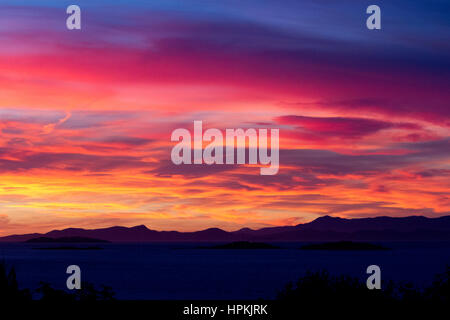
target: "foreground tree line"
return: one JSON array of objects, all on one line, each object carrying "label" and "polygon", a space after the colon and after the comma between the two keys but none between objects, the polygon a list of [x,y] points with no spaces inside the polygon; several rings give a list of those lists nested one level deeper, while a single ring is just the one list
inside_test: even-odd
[{"label": "foreground tree line", "polygon": [[70,293],[66,291],[53,288],[49,283],[41,282],[39,287],[34,292],[29,289],[20,289],[17,279],[15,269],[12,267],[8,269],[5,263],[0,263],[0,301],[7,302],[23,302],[30,301],[37,296],[39,296],[39,300],[43,301],[54,302],[91,301],[110,301],[114,299],[114,293],[110,287],[101,285],[99,288],[88,282],[83,282],[80,290],[75,290]]},{"label": "foreground tree line", "polygon": [[357,278],[343,275],[335,276],[326,271],[308,272],[296,282],[287,284],[283,290],[276,297],[283,314],[292,314],[297,308],[314,308],[314,310],[329,313],[334,307],[354,309],[376,310],[393,308],[391,310],[408,311],[419,309],[433,307],[445,307],[450,305],[450,266],[447,266],[443,273],[435,275],[431,284],[424,288],[419,288],[410,283],[389,281],[382,283],[381,289],[369,290],[365,282]]},{"label": "foreground tree line", "polygon": [[[321,304],[355,304],[404,305],[439,304],[450,305],[450,266],[447,266],[444,272],[435,276],[431,284],[424,288],[419,288],[410,283],[403,283],[390,281],[383,284],[381,290],[368,290],[365,282],[357,278],[343,275],[335,276],[326,271],[308,272],[294,283],[287,284],[283,290],[277,294],[277,300],[287,311],[291,307],[297,307],[299,303],[310,306]],[[39,287],[33,291],[29,289],[20,289],[14,268],[8,268],[4,263],[0,263],[0,301],[30,301],[34,298],[43,301],[69,302],[74,301],[109,301],[114,300],[114,293],[110,287],[104,286],[97,287],[90,283],[82,283],[82,289],[69,292],[52,288],[48,283],[41,282]]]}]

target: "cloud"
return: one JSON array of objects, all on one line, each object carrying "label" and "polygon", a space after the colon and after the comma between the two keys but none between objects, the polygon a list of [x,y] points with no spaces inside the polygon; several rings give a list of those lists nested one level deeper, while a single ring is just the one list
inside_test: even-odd
[{"label": "cloud", "polygon": [[[187,178],[199,178],[209,176],[214,176],[228,171],[235,170],[239,165],[215,165],[217,164],[209,165],[197,165],[193,164],[187,165],[184,164],[178,165],[173,164],[171,160],[163,160],[161,159],[158,165],[154,169],[150,170],[144,171],[145,174],[155,175],[159,177],[166,177],[183,176]],[[259,170],[255,170],[259,175]]]},{"label": "cloud", "polygon": [[[368,111],[379,114],[417,118],[448,125],[450,96],[448,92],[450,68],[448,48],[430,49],[415,43],[399,43],[394,50],[383,50],[377,41],[370,42],[311,31],[316,29],[291,28],[236,16],[220,19],[210,14],[198,19],[192,16],[167,12],[161,13],[148,10],[145,15],[133,11],[128,17],[136,16],[133,23],[124,23],[123,29],[114,28],[103,18],[97,20],[87,38],[75,36],[71,42],[64,41],[65,33],[51,34],[58,44],[43,52],[38,50],[26,50],[20,55],[3,54],[0,65],[6,77],[21,75],[23,79],[23,91],[37,95],[48,88],[43,83],[51,81],[72,91],[71,95],[87,94],[107,99],[123,90],[144,86],[154,90],[146,90],[146,97],[156,101],[161,99],[153,91],[166,85],[174,93],[174,86],[198,86],[219,88],[219,90],[206,90],[203,94],[218,102],[229,99],[230,92],[244,100],[257,96],[270,101],[287,99],[294,112],[312,101],[320,108],[357,113]],[[44,26],[39,24],[35,30],[28,30],[24,36],[33,48],[48,46],[48,37],[32,37],[42,33]],[[193,100],[179,88],[175,94],[163,98],[168,105]],[[2,47],[10,47],[17,34],[12,30]],[[8,80],[1,84],[7,92],[14,89]],[[105,31],[114,31],[110,37],[104,37]],[[308,102],[291,103],[302,98]],[[132,37],[133,46],[125,40]],[[89,91],[95,83],[95,92]],[[95,10],[94,15],[104,16]]]},{"label": "cloud", "polygon": [[348,155],[326,150],[298,149],[292,150],[284,149],[280,151],[280,163],[286,166],[290,166],[308,168],[317,173],[324,173],[338,175],[355,174],[374,175],[379,173],[401,168],[412,165],[423,165],[424,162],[442,161],[450,158],[450,140],[446,139],[442,139],[437,141],[399,144],[393,147],[401,148],[407,151],[403,154],[383,154],[382,149],[379,154]]},{"label": "cloud", "polygon": [[450,176],[450,170],[448,169],[427,169],[429,170],[424,170],[416,173],[419,177],[424,178],[431,178],[436,176],[439,177],[446,177]]},{"label": "cloud", "polygon": [[[359,20],[350,18],[364,11],[349,1],[325,4],[314,1],[245,1],[234,7],[214,0],[207,4],[187,1],[180,11],[179,1],[127,2],[127,10],[120,10],[122,4],[109,8],[87,1],[81,6],[88,11],[83,31],[67,35],[58,2],[51,0],[44,5],[8,3],[0,13],[0,70],[1,101],[0,116],[0,165],[2,202],[11,205],[31,204],[29,208],[9,208],[8,217],[0,215],[0,227],[20,221],[39,227],[71,224],[98,225],[153,222],[157,225],[183,229],[220,225],[296,223],[300,215],[307,220],[326,213],[344,216],[425,214],[436,215],[448,212],[448,177],[450,110],[450,47],[447,40],[448,5],[436,0],[430,5],[408,0],[408,13],[403,10],[406,0],[391,4],[388,11],[398,15],[390,30],[369,38]],[[280,172],[274,176],[261,176],[255,166],[208,165],[173,165],[170,161],[170,132],[177,127],[192,128],[192,120],[199,119],[216,128],[259,127],[281,127]],[[57,219],[53,221],[43,203],[71,204],[76,208],[107,202],[136,209],[112,216],[105,207],[93,208],[87,219],[62,205],[57,207]],[[427,12],[427,28],[423,24],[417,12]]]},{"label": "cloud", "polygon": [[[4,159],[0,159],[0,173],[23,171],[35,169],[49,169],[58,170],[77,171],[100,172],[118,169],[135,169],[148,167],[148,164],[142,161],[139,157],[127,156],[106,156],[82,154],[63,153],[28,152],[19,156],[21,158],[14,160]],[[13,155],[14,151],[6,150],[8,154]]]},{"label": "cloud", "polygon": [[297,130],[306,134],[318,135],[325,139],[342,138],[358,138],[375,133],[382,130],[395,128],[408,129],[420,129],[419,125],[411,123],[393,123],[384,121],[365,118],[328,117],[312,117],[293,115],[288,115],[286,116],[281,116],[274,119],[277,122],[281,124],[293,125]]},{"label": "cloud", "polygon": [[60,119],[55,123],[48,124],[43,127],[43,133],[46,134],[50,134],[55,128],[56,127],[64,123],[71,118],[71,113],[69,112],[68,111],[64,117]]},{"label": "cloud", "polygon": [[4,214],[0,214],[0,229],[2,229],[7,228],[10,222],[10,220],[8,216]]}]

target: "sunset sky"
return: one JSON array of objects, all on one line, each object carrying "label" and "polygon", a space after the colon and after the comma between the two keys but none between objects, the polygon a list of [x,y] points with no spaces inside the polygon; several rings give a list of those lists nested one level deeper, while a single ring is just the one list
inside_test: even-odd
[{"label": "sunset sky", "polygon": [[[446,1],[325,1],[195,0],[115,1],[0,0],[0,236],[15,233],[42,232],[69,227],[97,228],[118,225],[130,226],[144,224],[151,229],[188,231],[216,227],[228,230],[303,223],[324,215],[354,217],[423,215],[433,217],[450,214],[450,3]],[[280,169],[277,175],[263,177],[253,165],[173,165],[169,154],[175,143],[169,140],[175,128],[193,129],[193,120],[201,120],[207,128],[280,128]],[[382,30],[366,29],[366,7],[378,3],[382,13]],[[81,6],[82,30],[66,29],[66,9],[71,3]]]}]

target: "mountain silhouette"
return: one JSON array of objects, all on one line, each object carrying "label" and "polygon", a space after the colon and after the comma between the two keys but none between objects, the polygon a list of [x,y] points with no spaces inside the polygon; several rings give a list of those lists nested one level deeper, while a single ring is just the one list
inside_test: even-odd
[{"label": "mountain silhouette", "polygon": [[438,241],[450,240],[450,215],[436,218],[429,218],[422,216],[398,217],[383,217],[349,219],[327,216],[323,216],[311,222],[293,226],[271,227],[256,230],[245,228],[230,232],[217,228],[212,228],[194,232],[160,231],[152,230],[143,225],[132,227],[117,226],[99,229],[70,228],[61,230],[54,230],[44,234],[37,233],[0,237],[0,242],[22,242],[41,237],[52,238],[75,237],[91,238],[115,242],[179,242],[188,241],[192,242],[237,241],[425,241]]}]

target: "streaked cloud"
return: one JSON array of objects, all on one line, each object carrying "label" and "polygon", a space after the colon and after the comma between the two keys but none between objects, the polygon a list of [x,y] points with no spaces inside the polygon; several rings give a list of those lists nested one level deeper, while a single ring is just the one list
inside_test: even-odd
[{"label": "streaked cloud", "polygon": [[[65,8],[56,0],[29,1],[5,0],[0,7],[0,176],[0,234],[39,231],[70,226],[91,227],[142,224],[158,229],[192,230],[214,226],[231,229],[300,223],[324,214],[353,217],[383,215],[399,216],[417,214],[436,216],[450,213],[449,186],[450,75],[449,4],[444,0],[383,2],[386,31],[375,34],[364,29],[360,21],[365,6],[351,1],[285,1],[282,6],[278,1],[171,1],[114,1],[114,5],[104,7],[104,1],[78,1],[83,11],[83,30],[72,34],[64,28]],[[190,128],[194,120],[204,120],[205,127],[226,128],[267,127],[280,129],[280,172],[274,176],[260,176],[257,168],[246,166],[174,166],[170,160],[170,134],[174,128]]]}]

